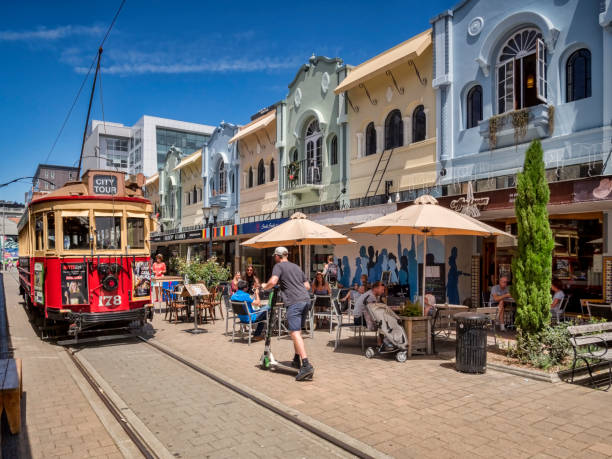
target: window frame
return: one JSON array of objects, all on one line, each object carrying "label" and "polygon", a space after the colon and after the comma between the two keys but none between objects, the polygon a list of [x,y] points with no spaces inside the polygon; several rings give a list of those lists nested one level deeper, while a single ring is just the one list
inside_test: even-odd
[{"label": "window frame", "polygon": [[264,159],[260,159],[258,163],[257,170],[257,186],[262,185],[266,183],[265,164],[263,160]]},{"label": "window frame", "polygon": [[225,162],[221,159],[218,166],[217,170],[218,182],[218,194],[225,194],[227,191],[227,171],[225,166]]},{"label": "window frame", "polygon": [[250,166],[248,171],[247,182],[247,188],[252,188],[253,186],[254,181],[253,178],[253,170],[252,166]]},{"label": "window frame", "polygon": [[[420,142],[427,139],[427,117],[425,111],[424,105],[421,104],[414,108],[412,115],[412,143]],[[417,134],[417,130],[421,127],[416,123],[420,122],[421,114],[422,116],[422,136]]]},{"label": "window frame", "polygon": [[272,182],[275,180],[275,163],[274,158],[271,158],[270,160],[269,169],[270,167],[269,174],[269,181]]},{"label": "window frame", "polygon": [[373,155],[377,153],[377,135],[375,126],[374,122],[370,122],[366,127],[365,134],[365,156]]},{"label": "window frame", "polygon": [[385,122],[384,130],[385,134],[385,150],[402,147],[404,144],[403,131],[404,129],[402,115],[400,109],[394,109],[388,113]]},{"label": "window frame", "polygon": [[336,135],[333,135],[330,141],[329,162],[329,164],[333,166],[338,164],[338,139]]},{"label": "window frame", "polygon": [[[588,98],[592,96],[592,56],[591,52],[588,48],[584,47],[572,52],[568,58],[565,65],[565,74],[566,80],[565,85],[566,93],[565,97],[566,103],[572,102],[583,99]],[[579,97],[575,97],[575,89],[576,83],[575,78],[574,67],[576,59],[585,59],[584,74],[580,76],[584,78],[583,86],[584,88],[584,94]]]},{"label": "window frame", "polygon": [[[469,89],[466,96],[466,129],[470,129],[479,125],[479,122],[483,120],[483,94],[482,85],[476,84]],[[475,117],[474,108],[474,97],[477,92],[479,95],[479,102],[478,106],[479,116]]]}]

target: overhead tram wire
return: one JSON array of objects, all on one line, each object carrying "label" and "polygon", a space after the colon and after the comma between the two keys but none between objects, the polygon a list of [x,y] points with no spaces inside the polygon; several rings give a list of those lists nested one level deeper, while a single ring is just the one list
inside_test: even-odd
[{"label": "overhead tram wire", "polygon": [[[44,163],[47,163],[59,140],[71,115],[85,85],[98,58],[98,52],[92,60],[87,73],[84,78],[71,105],[65,118],[64,119],[59,131],[45,159]],[[99,49],[103,47],[124,5],[127,0],[122,0],[114,16],[112,21],[107,30],[98,48]]]}]

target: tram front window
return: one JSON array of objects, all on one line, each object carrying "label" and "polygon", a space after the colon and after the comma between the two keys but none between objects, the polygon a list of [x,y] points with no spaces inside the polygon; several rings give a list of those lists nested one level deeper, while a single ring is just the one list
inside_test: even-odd
[{"label": "tram front window", "polygon": [[145,238],[144,231],[144,218],[133,218],[129,217],[131,218],[127,218],[127,243],[129,247],[133,249],[139,249],[144,248],[144,242]]},{"label": "tram front window", "polygon": [[121,248],[121,217],[99,217],[95,217],[96,233],[96,249],[108,249],[115,250]]},{"label": "tram front window", "polygon": [[89,249],[89,221],[88,217],[63,217],[63,241],[65,250],[84,249]]}]

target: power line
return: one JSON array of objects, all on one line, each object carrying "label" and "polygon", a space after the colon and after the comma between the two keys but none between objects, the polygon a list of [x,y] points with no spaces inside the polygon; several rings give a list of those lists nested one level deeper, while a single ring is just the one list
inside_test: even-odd
[{"label": "power line", "polygon": [[[90,67],[81,84],[74,99],[55,139],[50,150],[45,159],[44,163],[47,163],[59,140],[75,106],[86,83],[97,60],[98,52],[92,60]],[[126,1],[127,0],[122,0],[120,5],[114,16],[112,21],[103,38],[98,48],[102,48],[110,33]]]}]

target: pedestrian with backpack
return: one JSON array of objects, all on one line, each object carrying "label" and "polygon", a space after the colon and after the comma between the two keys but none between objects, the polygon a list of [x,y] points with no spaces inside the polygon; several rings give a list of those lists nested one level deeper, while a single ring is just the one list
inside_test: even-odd
[{"label": "pedestrian with backpack", "polygon": [[339,269],[337,264],[334,261],[333,255],[328,255],[328,262],[324,265],[323,275],[327,280],[328,283],[335,285],[338,279],[338,273]]}]

